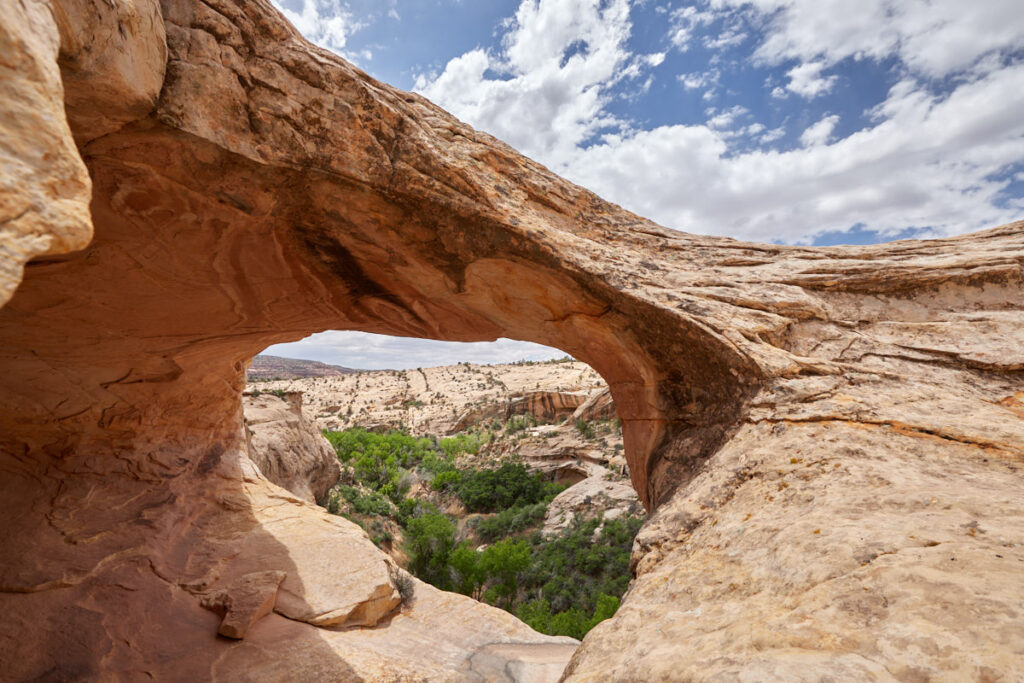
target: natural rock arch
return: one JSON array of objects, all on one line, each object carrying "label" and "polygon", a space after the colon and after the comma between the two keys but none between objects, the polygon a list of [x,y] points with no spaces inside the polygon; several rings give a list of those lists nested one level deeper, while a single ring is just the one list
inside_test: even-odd
[{"label": "natural rock arch", "polygon": [[[5,83],[4,122],[34,120],[35,126],[8,126],[5,165],[22,183],[2,196],[5,290],[9,297],[26,260],[24,279],[0,314],[0,443],[11,556],[0,569],[13,611],[35,602],[49,619],[76,624],[86,635],[74,660],[80,672],[95,672],[103,659],[133,672],[133,651],[162,651],[156,642],[122,647],[107,622],[124,602],[107,595],[117,583],[162,586],[161,616],[189,625],[202,621],[193,597],[258,568],[286,571],[278,613],[314,625],[379,623],[396,609],[384,562],[367,558],[363,582],[341,597],[296,545],[312,527],[272,516],[280,504],[239,459],[243,365],[259,349],[322,329],[345,329],[463,341],[511,337],[556,346],[590,364],[608,380],[621,417],[634,486],[656,514],[640,536],[635,557],[639,578],[619,616],[596,630],[573,661],[574,675],[709,675],[714,671],[783,676],[793,665],[855,676],[910,670],[910,657],[879,645],[911,623],[932,646],[960,640],[986,642],[1024,617],[1011,603],[1022,581],[1007,578],[992,549],[1024,540],[1024,513],[1018,500],[998,503],[999,537],[971,535],[972,571],[989,578],[987,624],[944,625],[913,599],[890,597],[891,575],[867,567],[880,555],[900,555],[892,571],[919,572],[922,591],[938,585],[923,568],[964,579],[914,540],[929,523],[896,505],[890,517],[869,515],[853,498],[873,492],[922,514],[905,472],[919,465],[970,514],[992,491],[1013,492],[1024,443],[1020,414],[1023,230],[1021,223],[967,238],[860,248],[812,249],[750,244],[668,231],[577,188],[421,99],[376,82],[335,56],[310,46],[264,2],[165,0],[161,5],[58,2],[5,9],[2,51],[22,59]],[[344,660],[352,675],[366,675],[373,635],[318,635],[274,621],[281,642],[327,643],[311,662]],[[1012,638],[971,665],[937,653],[924,670],[971,673],[1021,660],[1022,645]],[[821,537],[823,518],[868,525],[868,541],[849,530]],[[502,616],[457,604],[504,628],[511,640],[534,641]],[[856,576],[860,584],[816,603],[816,587]],[[937,462],[965,467],[964,491],[934,473]],[[392,671],[430,671],[441,659],[415,667],[388,649]],[[429,593],[421,614],[443,615],[444,597]],[[805,616],[817,625],[810,641],[793,635]],[[694,605],[723,610],[707,623],[693,617]],[[814,546],[789,556],[806,525]],[[844,618],[828,619],[832,602],[852,605]],[[744,560],[740,569],[722,553],[731,544]],[[662,653],[662,659],[636,664],[644,648]],[[679,639],[696,648],[680,661]],[[958,529],[960,508],[943,522]],[[256,662],[262,676],[281,670]],[[781,617],[771,605],[792,604]]]}]

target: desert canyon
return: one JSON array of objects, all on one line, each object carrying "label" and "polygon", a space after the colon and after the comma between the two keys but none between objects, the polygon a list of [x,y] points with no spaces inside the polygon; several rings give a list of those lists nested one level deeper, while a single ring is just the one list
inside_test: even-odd
[{"label": "desert canyon", "polygon": [[[266,0],[17,0],[0,5],[0,603],[0,678],[7,680],[339,681],[542,680],[593,681],[730,680],[1021,681],[1024,665],[1024,221],[952,239],[822,249],[750,243],[665,229],[571,184],[416,95],[398,91],[304,40]],[[558,348],[599,372],[614,398],[632,484],[650,515],[632,550],[633,581],[617,614],[577,641],[538,634],[505,611],[420,583],[407,605],[398,593],[399,569],[358,528],[268,480],[250,458],[242,405],[247,363],[263,348],[330,328],[455,341],[520,339]]]}]

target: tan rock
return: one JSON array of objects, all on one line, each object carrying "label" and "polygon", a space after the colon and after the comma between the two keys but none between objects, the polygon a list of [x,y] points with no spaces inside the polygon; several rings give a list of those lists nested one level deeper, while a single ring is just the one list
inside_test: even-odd
[{"label": "tan rock", "polygon": [[[3,299],[10,297],[25,261],[40,254],[0,314],[0,610],[0,656],[11,679],[461,679],[485,658],[520,656],[495,644],[558,644],[494,608],[425,587],[410,607],[398,608],[387,560],[358,530],[269,484],[245,458],[241,399],[246,361],[266,346],[330,328],[466,341],[511,337],[556,346],[591,366],[607,381],[620,419],[632,483],[653,514],[634,547],[636,579],[617,615],[590,632],[566,674],[568,680],[749,679],[1013,679],[1024,667],[1024,498],[1021,494],[1024,424],[1015,408],[1024,360],[1024,222],[954,239],[821,249],[754,244],[668,231],[574,186],[418,97],[392,89],[301,39],[266,2],[164,0],[167,66],[156,108],[136,121],[123,121],[146,100],[125,92],[116,130],[95,140],[84,123],[77,157],[64,121],[53,7],[38,1],[3,5],[0,225]],[[218,616],[200,606],[199,594],[256,571],[286,571],[275,608],[241,642],[215,638]],[[129,44],[160,52],[157,24],[141,22]],[[80,253],[89,233],[83,158],[91,179],[94,240]],[[375,625],[325,629],[311,623]],[[80,92],[98,79],[85,70]],[[115,35],[106,23],[88,35]]]},{"label": "tan rock", "polygon": [[224,616],[217,633],[223,636],[242,640],[255,623],[273,611],[280,583],[286,577],[283,572],[269,571],[251,573],[241,577],[230,586],[215,591],[202,598],[201,605],[220,613]]},{"label": "tan rock", "polygon": [[578,407],[571,417],[572,421],[579,420],[589,421],[596,420],[610,420],[616,418],[615,406],[610,392],[607,388],[603,388],[590,394],[584,403]]},{"label": "tan rock", "polygon": [[39,0],[3,3],[0,9],[0,177],[0,306],[8,301],[21,280],[23,265],[34,257],[61,254],[83,248],[93,236],[89,214],[91,184],[85,166],[76,150],[65,116],[64,94],[57,59],[61,38],[52,17],[50,3]]},{"label": "tan rock", "polygon": [[501,402],[493,401],[470,409],[463,412],[448,433],[457,433],[468,429],[479,423],[495,420],[504,423],[514,416],[528,416],[542,422],[549,422],[563,419],[574,413],[586,400],[589,395],[585,392],[563,392],[546,390],[514,394]]},{"label": "tan rock", "polygon": [[643,510],[636,492],[627,482],[606,480],[601,476],[592,476],[574,484],[554,498],[547,511],[542,531],[546,534],[554,534],[570,526],[577,515],[585,519],[601,514],[606,519],[615,519],[624,515],[635,515],[642,514]]},{"label": "tan rock", "polygon": [[167,56],[163,18],[158,0],[54,0],[51,4],[54,19],[60,34],[60,63],[66,111],[77,142],[83,144],[114,131],[149,114],[156,105],[164,80]]},{"label": "tan rock", "polygon": [[247,452],[250,458],[270,481],[288,490],[303,500],[313,503],[322,498],[340,477],[340,466],[334,450],[315,425],[304,416],[302,406],[302,392],[290,392],[278,396],[274,394],[244,395],[243,406],[245,415]]}]

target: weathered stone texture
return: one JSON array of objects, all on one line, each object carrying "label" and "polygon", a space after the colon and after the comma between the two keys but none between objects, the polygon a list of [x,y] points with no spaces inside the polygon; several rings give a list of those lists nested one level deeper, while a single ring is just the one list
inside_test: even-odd
[{"label": "weathered stone texture", "polygon": [[[1014,679],[1024,668],[1024,420],[1020,417],[1024,360],[1024,222],[954,239],[821,249],[751,244],[666,230],[577,188],[422,99],[374,81],[336,56],[305,43],[266,2],[163,0],[158,14],[151,3],[69,3],[6,3],[0,11],[0,291],[0,338],[0,589],[2,658],[14,678],[245,678],[249,680],[462,679],[485,670],[557,670],[574,643],[539,636],[506,613],[420,585],[412,606],[399,606],[387,559],[355,528],[268,484],[246,457],[241,398],[246,360],[266,346],[330,328],[468,341],[508,336],[556,346],[593,366],[607,380],[619,415],[633,484],[653,514],[634,547],[636,579],[618,615],[590,633],[566,672],[570,680],[747,679]],[[256,622],[240,642],[216,637],[220,616],[202,607],[202,596],[263,570],[285,572],[273,613]]]},{"label": "weathered stone texture", "polygon": [[246,433],[246,452],[249,457],[269,480],[308,502],[313,503],[323,498],[340,477],[340,466],[334,450],[313,422],[303,414],[302,392],[288,392],[281,395],[262,393],[258,395],[246,394],[243,399]]}]

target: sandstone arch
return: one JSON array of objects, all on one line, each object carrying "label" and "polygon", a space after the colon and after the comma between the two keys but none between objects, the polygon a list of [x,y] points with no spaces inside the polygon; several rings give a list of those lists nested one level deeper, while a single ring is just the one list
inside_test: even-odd
[{"label": "sandstone arch", "polygon": [[[318,631],[314,626],[385,623],[397,604],[383,560],[366,559],[360,581],[342,598],[330,592],[336,577],[298,544],[326,538],[328,522],[267,488],[238,458],[243,364],[262,347],[329,328],[468,341],[506,336],[556,346],[588,363],[608,380],[621,416],[634,484],[654,514],[634,553],[639,578],[619,616],[595,631],[571,664],[574,676],[792,675],[797,669],[860,677],[952,671],[975,675],[1022,666],[1020,585],[1024,515],[1020,494],[1024,223],[958,239],[857,248],[811,249],[752,244],[667,231],[573,186],[423,100],[374,81],[342,60],[307,44],[267,4],[242,2],[80,3],[69,0],[7,8],[0,50],[21,60],[5,77],[4,171],[19,180],[1,196],[5,306],[0,312],[0,436],[7,546],[0,601],[77,625],[83,633],[72,672],[137,671],[155,651],[172,667],[184,654],[110,626],[131,599],[110,597],[116,586],[164,593],[158,614],[186,631],[206,622],[194,596],[257,568],[287,571],[274,639],[260,640],[253,675],[275,676],[274,649],[301,643],[322,675],[340,660],[352,676],[378,671],[423,675],[487,644],[478,641],[414,666],[376,632]],[[430,592],[422,605],[384,630],[422,638],[448,611],[471,610],[512,641],[544,643],[501,616]],[[949,608],[982,603],[986,614],[966,626],[937,617],[925,596],[946,583],[958,586]],[[221,642],[193,661],[201,672],[242,656]],[[955,640],[982,652],[967,663],[947,651]],[[970,559],[971,577],[947,559],[943,545]],[[920,594],[894,589],[898,573]],[[349,554],[373,553],[352,536]]]}]

